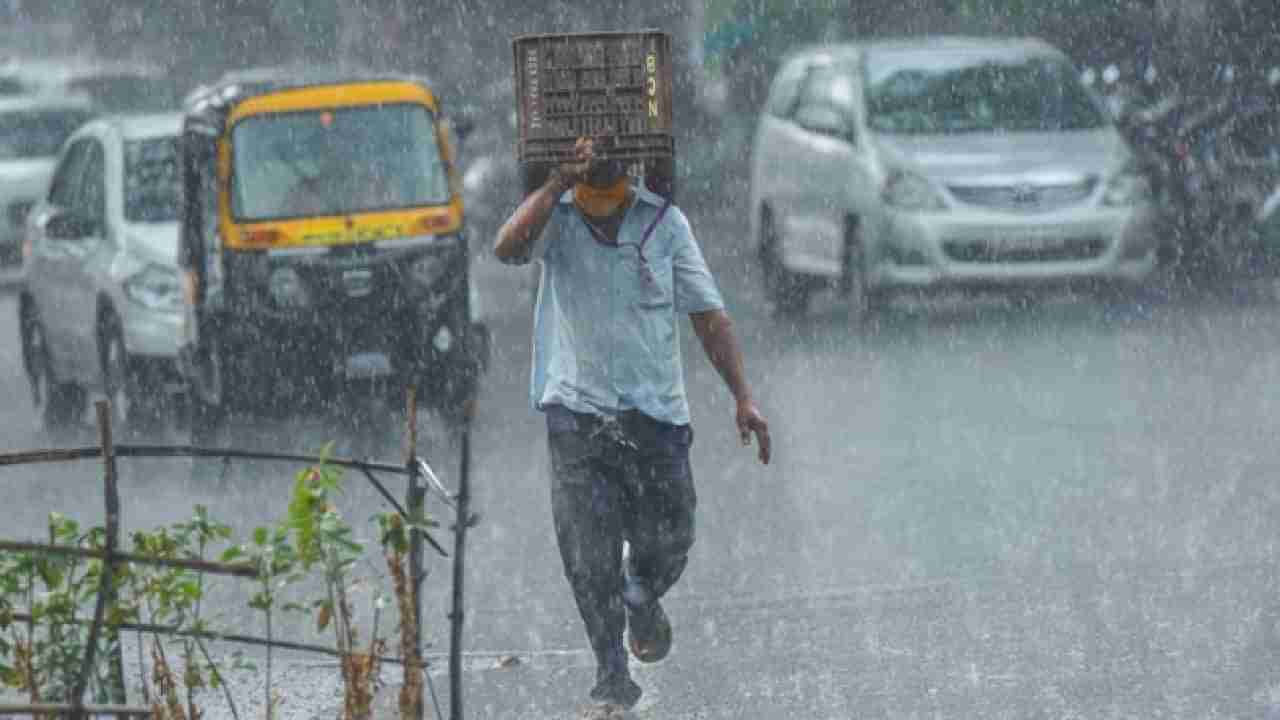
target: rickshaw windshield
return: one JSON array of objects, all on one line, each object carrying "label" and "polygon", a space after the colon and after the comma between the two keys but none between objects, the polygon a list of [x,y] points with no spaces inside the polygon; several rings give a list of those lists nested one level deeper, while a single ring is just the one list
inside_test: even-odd
[{"label": "rickshaw windshield", "polygon": [[438,143],[433,118],[426,108],[410,103],[250,116],[237,123],[232,133],[234,171],[232,210],[237,220],[246,221],[343,214],[444,204],[451,200],[447,171]]}]

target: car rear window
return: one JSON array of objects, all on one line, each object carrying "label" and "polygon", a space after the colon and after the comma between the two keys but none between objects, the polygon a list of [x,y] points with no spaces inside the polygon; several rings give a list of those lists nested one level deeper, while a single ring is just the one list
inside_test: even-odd
[{"label": "car rear window", "polygon": [[0,160],[51,157],[56,155],[64,141],[79,127],[93,117],[90,112],[82,110],[31,110],[0,113]]}]

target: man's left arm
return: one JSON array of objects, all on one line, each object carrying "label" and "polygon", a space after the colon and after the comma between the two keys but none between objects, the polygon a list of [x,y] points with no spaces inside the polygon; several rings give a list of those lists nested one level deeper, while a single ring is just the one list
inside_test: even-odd
[{"label": "man's left arm", "polygon": [[693,235],[687,219],[677,208],[671,208],[669,220],[673,246],[672,261],[674,274],[675,308],[678,313],[687,313],[709,359],[728,386],[736,402],[736,425],[744,445],[750,445],[753,433],[756,437],[761,462],[767,464],[771,455],[771,442],[767,423],[755,403],[745,373],[743,356],[733,329],[733,323],[724,308],[724,302]]},{"label": "man's left arm", "polygon": [[752,433],[757,437],[760,462],[769,464],[771,453],[771,441],[767,423],[754,401],[746,378],[744,360],[734,332],[731,319],[723,308],[690,314],[692,325],[710,361],[727,384],[736,401],[736,422],[743,445],[750,445]]}]

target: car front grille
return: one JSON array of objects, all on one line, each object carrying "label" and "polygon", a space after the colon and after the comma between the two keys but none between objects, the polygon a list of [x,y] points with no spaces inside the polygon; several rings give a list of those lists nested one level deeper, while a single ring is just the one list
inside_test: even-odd
[{"label": "car front grille", "polygon": [[1100,236],[1083,236],[1022,243],[980,240],[976,241],[947,241],[943,243],[944,252],[953,261],[969,263],[1023,263],[1091,260],[1100,257],[1107,249],[1107,240]]},{"label": "car front grille", "polygon": [[952,185],[947,187],[954,198],[960,202],[971,206],[1024,213],[1044,213],[1071,207],[1085,202],[1093,194],[1099,180],[1091,177],[1079,182],[1067,184],[1034,184],[983,186]]}]

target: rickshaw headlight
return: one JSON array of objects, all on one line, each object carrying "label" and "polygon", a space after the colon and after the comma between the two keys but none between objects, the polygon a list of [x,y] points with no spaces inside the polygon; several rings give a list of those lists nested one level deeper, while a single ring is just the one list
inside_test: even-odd
[{"label": "rickshaw headlight", "polygon": [[281,267],[272,272],[269,279],[269,287],[272,298],[277,306],[289,308],[300,308],[310,305],[310,296],[299,274],[291,267]]}]

